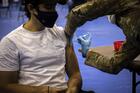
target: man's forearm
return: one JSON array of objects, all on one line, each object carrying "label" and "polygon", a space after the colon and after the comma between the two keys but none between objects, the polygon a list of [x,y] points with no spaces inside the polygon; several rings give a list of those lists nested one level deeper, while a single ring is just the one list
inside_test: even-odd
[{"label": "man's forearm", "polygon": [[73,46],[70,44],[68,44],[66,48],[66,71],[68,75],[69,79],[68,84],[68,89],[66,93],[78,93],[80,91],[82,84],[82,80],[79,67],[78,64],[78,62],[76,56],[74,52]]},{"label": "man's forearm", "polygon": [[0,89],[0,93],[48,93],[47,90],[48,92],[48,87],[46,86],[32,86],[26,85],[12,84],[7,84],[9,85],[1,86]]}]

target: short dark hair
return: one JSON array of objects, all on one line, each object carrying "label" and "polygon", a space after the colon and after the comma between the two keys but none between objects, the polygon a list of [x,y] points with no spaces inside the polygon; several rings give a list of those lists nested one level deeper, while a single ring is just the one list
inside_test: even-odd
[{"label": "short dark hair", "polygon": [[57,3],[62,4],[63,4],[63,5],[67,3],[68,0],[23,0],[23,3],[25,7],[25,9],[24,9],[27,17],[30,18],[31,16],[29,11],[27,7],[28,4],[32,4],[34,8],[38,8],[38,5],[44,3],[44,2],[50,4],[53,2],[56,6]]},{"label": "short dark hair", "polygon": [[68,0],[58,0],[58,3],[63,5],[67,3]]},{"label": "short dark hair", "polygon": [[26,16],[29,18],[31,17],[31,15],[27,7],[28,3],[29,4],[33,5],[33,7],[37,7],[41,2],[40,1],[42,0],[23,0],[23,3]]}]

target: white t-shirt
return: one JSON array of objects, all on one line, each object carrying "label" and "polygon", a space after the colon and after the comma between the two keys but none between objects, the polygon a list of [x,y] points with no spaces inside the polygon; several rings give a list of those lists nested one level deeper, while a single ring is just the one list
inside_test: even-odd
[{"label": "white t-shirt", "polygon": [[0,43],[0,71],[20,71],[20,77],[19,82],[20,84],[36,86],[44,85],[48,85],[54,87],[63,88],[67,88],[67,83],[66,79],[65,66],[66,62],[65,61],[65,56],[66,38],[62,27],[59,27],[55,25],[53,28],[47,28],[41,31],[35,32],[31,32],[23,28],[23,25],[22,25],[16,29],[3,38]]}]

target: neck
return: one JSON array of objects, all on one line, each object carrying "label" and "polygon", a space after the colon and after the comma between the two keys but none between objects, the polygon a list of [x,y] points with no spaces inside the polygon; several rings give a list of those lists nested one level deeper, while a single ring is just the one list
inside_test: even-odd
[{"label": "neck", "polygon": [[28,21],[24,24],[24,28],[32,32],[41,31],[46,28],[44,27],[46,26],[44,26],[39,22],[40,21],[35,18],[35,17],[31,17],[29,21]]}]

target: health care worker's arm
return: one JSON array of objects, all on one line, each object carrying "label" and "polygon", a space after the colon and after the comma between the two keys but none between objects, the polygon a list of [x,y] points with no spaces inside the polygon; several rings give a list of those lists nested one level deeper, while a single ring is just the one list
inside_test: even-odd
[{"label": "health care worker's arm", "polygon": [[66,93],[79,93],[79,92],[81,89],[82,84],[82,80],[78,64],[76,56],[74,52],[73,46],[71,44],[67,44],[66,51],[66,71],[68,75],[69,78],[68,83],[68,88]]},{"label": "health care worker's arm", "polygon": [[89,1],[76,7],[72,9],[70,13],[68,14],[67,18],[67,22],[65,28],[65,32],[71,36],[75,32],[76,28],[84,24],[85,22],[90,21],[97,18],[102,16],[116,14],[121,12],[129,8],[130,7],[131,7],[137,3],[138,3],[138,0],[89,0]]},{"label": "health care worker's arm", "polygon": [[90,35],[86,34],[78,37],[78,42],[81,46],[81,48],[82,48],[80,52],[82,52],[83,57],[86,57],[85,64],[88,65],[92,67],[94,67],[102,71],[113,74],[117,74],[124,68],[128,68],[126,69],[132,70],[138,73],[139,75],[140,73],[140,65],[139,61],[137,61],[133,62],[133,61],[140,53],[139,49],[135,46],[133,46],[132,42],[126,41],[128,42],[124,42],[123,46],[121,47],[119,51],[115,52],[114,51],[114,56],[111,57],[111,58],[106,55],[103,55],[101,51],[101,53],[95,52],[97,50],[91,48],[89,49],[90,44],[91,40],[90,39]]},{"label": "health care worker's arm", "polygon": [[[134,46],[133,46],[131,42],[127,41],[128,42],[124,42],[123,46],[121,47],[119,51],[115,52],[114,51],[114,56],[112,57],[111,58],[106,55],[102,55],[101,53],[95,52],[95,49],[93,48],[94,49],[90,48],[89,50],[90,42],[91,42],[90,35],[86,34],[82,36],[79,36],[78,41],[79,45],[80,43],[81,45],[82,50],[81,51],[83,55],[86,55],[83,57],[86,57],[85,64],[90,66],[93,67],[94,67],[102,71],[113,74],[117,74],[124,68],[131,69],[132,71],[132,69],[139,73],[139,65],[137,64],[133,64],[135,63],[137,62],[132,62],[140,53],[139,49],[138,49]],[[86,50],[88,51],[85,51]]]},{"label": "health care worker's arm", "polygon": [[[110,73],[113,74],[118,74],[123,68],[127,68],[133,70],[133,69],[137,71],[138,71],[138,67],[138,66],[135,66],[135,64],[133,64],[133,61],[139,54],[140,53],[139,50],[132,46],[130,45],[132,44],[128,45],[128,43],[127,43],[125,44],[124,44],[122,48],[117,52],[115,52],[114,56],[110,58],[109,58],[106,56],[96,52],[94,52],[94,49],[89,49],[88,53],[87,54],[86,61],[85,59],[85,64],[100,70],[104,72]],[[134,66],[136,67],[135,69]]]}]

